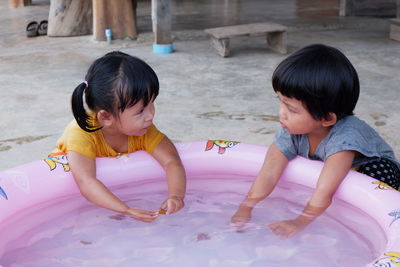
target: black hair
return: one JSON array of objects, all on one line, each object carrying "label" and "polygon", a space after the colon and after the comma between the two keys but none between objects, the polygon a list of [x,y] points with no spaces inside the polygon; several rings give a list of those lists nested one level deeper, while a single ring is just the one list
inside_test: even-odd
[{"label": "black hair", "polygon": [[139,58],[117,51],[106,53],[103,57],[96,59],[89,68],[85,78],[86,81],[77,86],[72,95],[71,102],[73,114],[79,126],[84,130],[88,132],[93,132],[102,128],[95,128],[90,122],[90,117],[84,107],[83,94],[85,97],[85,101],[87,106],[91,111],[96,112],[100,110],[104,110],[118,117],[120,112],[122,112],[127,108],[131,107],[143,99],[144,107],[156,98],[159,92],[159,82],[157,76],[151,67]]},{"label": "black hair", "polygon": [[334,112],[339,120],[348,115],[352,115],[359,96],[359,81],[357,72],[347,57],[337,49],[332,47],[321,44],[314,44],[305,47],[292,54],[280,63],[273,74],[272,81],[273,88],[275,92],[279,92],[284,96],[297,99],[303,103],[314,119],[318,120],[323,119],[329,119],[329,113]]}]

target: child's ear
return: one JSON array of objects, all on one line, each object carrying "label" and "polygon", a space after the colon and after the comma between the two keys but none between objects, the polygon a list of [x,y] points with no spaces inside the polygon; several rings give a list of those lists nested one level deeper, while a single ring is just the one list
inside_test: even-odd
[{"label": "child's ear", "polygon": [[102,126],[109,126],[113,124],[113,120],[114,118],[111,113],[108,112],[104,110],[99,110],[101,111],[97,112],[97,119]]},{"label": "child's ear", "polygon": [[322,125],[325,127],[329,127],[334,125],[337,121],[337,117],[335,113],[331,112],[329,112],[328,117],[322,120]]}]

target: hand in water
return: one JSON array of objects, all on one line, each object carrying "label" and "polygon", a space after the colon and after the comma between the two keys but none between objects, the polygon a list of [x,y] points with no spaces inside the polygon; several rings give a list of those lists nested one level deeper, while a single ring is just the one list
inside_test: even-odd
[{"label": "hand in water", "polygon": [[300,218],[298,218],[294,220],[289,220],[277,222],[273,222],[268,224],[269,228],[271,229],[273,233],[279,236],[281,237],[279,238],[283,240],[285,239],[293,236],[303,230],[310,222],[311,221],[303,220]]},{"label": "hand in water", "polygon": [[158,216],[158,212],[150,211],[140,209],[136,209],[130,208],[126,211],[126,214],[130,216],[134,219],[145,222],[151,222],[155,220]]},{"label": "hand in water", "polygon": [[184,203],[183,198],[177,196],[173,196],[171,197],[170,197],[166,200],[163,203],[159,212],[159,214],[170,214],[174,213],[178,211],[184,207]]},{"label": "hand in water", "polygon": [[232,216],[231,221],[232,224],[236,229],[238,231],[242,230],[247,222],[251,219],[251,214],[252,208],[244,205],[241,205],[234,215]]}]

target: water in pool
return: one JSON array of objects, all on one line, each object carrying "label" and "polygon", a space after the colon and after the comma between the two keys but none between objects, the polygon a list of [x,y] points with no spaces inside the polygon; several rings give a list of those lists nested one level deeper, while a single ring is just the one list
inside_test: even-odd
[{"label": "water in pool", "polygon": [[[362,266],[374,259],[374,245],[362,235],[350,229],[352,225],[359,229],[367,229],[379,232],[373,220],[362,214],[358,214],[350,207],[337,207],[332,214],[321,216],[303,232],[292,238],[282,241],[266,227],[266,223],[295,217],[309,198],[311,192],[297,186],[284,186],[279,188],[267,199],[262,202],[255,208],[252,220],[243,231],[237,232],[230,224],[230,219],[250,185],[251,180],[235,178],[235,182],[225,179],[207,179],[190,179],[184,210],[172,215],[160,215],[158,219],[151,223],[143,223],[92,205],[78,195],[43,204],[19,215],[18,222],[41,221],[33,219],[49,212],[59,214],[52,219],[33,226],[7,245],[7,250],[0,258],[0,264],[7,266],[139,266],[255,266]],[[165,180],[160,180],[137,185],[127,185],[113,191],[133,207],[157,210],[165,196]],[[336,216],[346,215],[350,226],[338,221]]]}]

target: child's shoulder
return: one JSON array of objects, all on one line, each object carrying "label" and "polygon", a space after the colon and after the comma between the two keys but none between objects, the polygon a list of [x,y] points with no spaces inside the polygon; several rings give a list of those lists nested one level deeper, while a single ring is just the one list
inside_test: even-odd
[{"label": "child's shoulder", "polygon": [[336,139],[343,139],[341,138],[350,139],[360,139],[367,140],[371,139],[373,140],[380,139],[380,137],[376,130],[369,125],[368,123],[353,115],[352,116],[348,116],[342,119],[336,123],[330,132],[330,136]]},{"label": "child's shoulder", "polygon": [[344,118],[338,121],[332,129],[343,130],[349,130],[362,131],[366,130],[371,131],[375,131],[370,125],[363,120],[357,117],[358,116],[350,115],[352,116],[347,116]]},{"label": "child's shoulder", "polygon": [[64,135],[71,136],[85,136],[89,137],[90,136],[93,138],[99,135],[101,131],[101,129],[98,130],[93,132],[88,132],[84,130],[80,127],[75,119],[74,119],[67,125],[64,131]]}]

